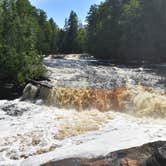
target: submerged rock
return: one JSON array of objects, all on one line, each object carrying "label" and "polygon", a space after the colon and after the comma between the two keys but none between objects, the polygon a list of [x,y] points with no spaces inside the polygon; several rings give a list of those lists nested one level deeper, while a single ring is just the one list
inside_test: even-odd
[{"label": "submerged rock", "polygon": [[12,116],[21,116],[23,113],[28,111],[28,108],[24,107],[26,108],[21,108],[20,110],[20,107],[16,104],[11,102],[7,102],[2,106],[0,106],[0,109],[6,113],[7,115]]},{"label": "submerged rock", "polygon": [[114,152],[111,153],[103,157],[99,157],[94,159],[87,159],[73,158],[61,160],[62,161],[50,162],[42,166],[166,166],[166,142],[164,141],[157,141],[159,142],[155,142],[143,145],[143,146],[126,149]]}]

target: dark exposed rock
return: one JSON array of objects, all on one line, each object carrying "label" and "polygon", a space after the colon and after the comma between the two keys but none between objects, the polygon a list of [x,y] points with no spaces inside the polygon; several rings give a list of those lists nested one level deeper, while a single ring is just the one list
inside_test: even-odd
[{"label": "dark exposed rock", "polygon": [[52,162],[42,165],[45,166],[166,166],[166,142],[164,141],[159,141],[157,142],[151,143],[143,145],[143,146],[117,151],[109,154],[104,157],[100,157],[93,159],[85,159],[75,158],[65,159],[60,161]]},{"label": "dark exposed rock", "polygon": [[3,99],[8,100],[12,100],[20,97],[22,94],[23,87],[13,83],[10,83],[10,81],[8,82],[4,82],[0,81],[0,100],[5,100]]},{"label": "dark exposed rock", "polygon": [[22,101],[27,100],[35,101],[37,99],[46,99],[49,94],[52,87],[48,84],[38,81],[35,81],[32,83],[27,84],[23,91],[23,94],[21,98]]},{"label": "dark exposed rock", "polygon": [[143,166],[166,166],[166,143],[165,145],[159,148],[157,148],[159,149],[155,151],[151,157],[144,162],[142,162],[144,163],[140,165]]}]

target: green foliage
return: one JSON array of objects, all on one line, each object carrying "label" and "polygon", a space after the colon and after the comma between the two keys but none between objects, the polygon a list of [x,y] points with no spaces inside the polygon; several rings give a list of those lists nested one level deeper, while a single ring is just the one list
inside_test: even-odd
[{"label": "green foliage", "polygon": [[77,32],[77,39],[76,37],[77,45],[77,52],[86,52],[87,50],[87,38],[86,29],[84,28],[79,28]]},{"label": "green foliage", "polygon": [[77,49],[77,37],[78,23],[78,19],[76,13],[73,11],[71,11],[69,18],[67,27],[66,32],[66,52],[69,53],[74,53]]},{"label": "green foliage", "polygon": [[42,54],[48,55],[49,54],[56,53],[57,51],[57,40],[58,32],[58,28],[53,19],[52,18],[47,21],[47,17],[45,12],[41,10],[38,10],[37,13],[38,28],[37,35],[37,50]]},{"label": "green foliage", "polygon": [[66,18],[65,23],[64,29],[59,31],[58,39],[59,37],[59,39],[57,43],[58,47],[58,51],[61,53],[80,53],[85,51],[86,49],[86,32],[85,28],[81,27],[79,27],[78,23],[78,19],[77,14],[73,11],[71,11],[68,21]]},{"label": "green foliage", "polygon": [[15,81],[19,83],[25,83],[27,77],[36,78],[42,75],[44,71],[44,67],[43,67],[41,59],[38,55],[38,51],[36,46],[37,41],[38,21],[34,14],[37,10],[33,7],[32,7],[28,0],[19,0],[15,1],[11,0],[2,0],[0,8],[0,21],[1,19],[0,29],[0,79],[5,80]]},{"label": "green foliage", "polygon": [[78,21],[77,14],[73,11],[71,11],[68,21],[66,18],[65,23],[64,31],[62,32],[61,33],[61,37],[64,37],[62,38],[61,38],[61,42],[63,42],[61,46],[62,47],[61,50],[63,53],[76,53],[77,47],[77,37],[78,25]]},{"label": "green foliage", "polygon": [[107,0],[98,6],[96,5],[91,6],[90,10],[87,17],[88,26],[87,29],[88,51],[93,54],[98,58],[109,58],[118,60],[122,61],[126,60],[127,61],[133,60],[140,61],[144,60],[147,61],[166,61],[166,35],[165,31],[166,27],[166,0],[153,0],[149,1],[145,0]]},{"label": "green foliage", "polygon": [[78,26],[78,19],[76,13],[72,11],[70,15],[68,20],[66,20],[66,25],[64,30],[58,28],[56,24],[51,17],[48,21],[46,13],[43,10],[37,9],[30,4],[29,0],[1,0],[0,3],[0,80],[6,80],[17,82],[21,84],[25,83],[27,78],[32,78],[36,79],[43,75],[45,70],[42,64],[42,57],[39,55],[46,55],[60,53],[70,53],[83,52],[86,47],[86,33],[85,28]]},{"label": "green foliage", "polygon": [[88,52],[92,54],[97,58],[105,58],[114,59],[122,62],[135,60],[133,61],[166,62],[166,35],[165,31],[166,27],[166,0],[106,0],[99,5],[92,5],[87,16],[87,28],[79,23],[77,15],[74,11],[71,11],[69,18],[65,20],[65,25],[63,29],[60,30],[52,18],[48,20],[46,14],[43,10],[37,9],[30,4],[29,0],[0,0],[0,79],[14,81],[22,84],[25,83],[27,78],[32,78],[37,79],[43,74],[45,70],[42,64],[42,55],[46,55],[60,53],[79,53]]}]

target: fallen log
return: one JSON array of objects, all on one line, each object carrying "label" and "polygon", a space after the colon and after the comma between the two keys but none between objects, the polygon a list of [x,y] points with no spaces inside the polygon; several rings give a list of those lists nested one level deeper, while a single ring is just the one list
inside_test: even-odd
[{"label": "fallen log", "polygon": [[42,81],[38,81],[28,78],[27,77],[28,82],[34,84],[34,85],[38,85],[46,87],[50,89],[54,87],[53,86],[47,83]]}]

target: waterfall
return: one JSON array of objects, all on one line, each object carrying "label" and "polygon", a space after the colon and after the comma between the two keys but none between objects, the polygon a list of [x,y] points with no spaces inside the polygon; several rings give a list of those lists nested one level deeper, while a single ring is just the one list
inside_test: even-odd
[{"label": "waterfall", "polygon": [[[43,100],[45,104],[55,106],[61,108],[71,109],[75,109],[78,111],[85,111],[89,110],[96,109],[102,112],[113,110],[116,111],[132,113],[136,115],[143,116],[149,116],[166,117],[166,95],[165,93],[155,89],[146,87],[139,85],[132,86],[134,85],[123,87],[118,87],[114,89],[110,90],[103,89],[81,88],[58,87],[55,87],[51,89],[45,87],[35,88],[33,84],[31,88],[28,84],[24,91],[26,92],[23,96],[27,96],[37,98]],[[29,95],[27,94],[27,88],[31,89],[29,91]],[[38,90],[38,95],[37,93]]]},{"label": "waterfall", "polygon": [[0,140],[0,165],[41,165],[50,159],[58,159],[77,156],[83,157],[87,157],[104,155],[110,152],[131,147],[138,146],[151,141],[162,140],[166,140],[166,108],[165,77],[163,77],[163,69],[160,73],[152,69],[123,67],[116,66],[112,65],[108,66],[104,66],[104,64],[96,65],[97,61],[65,60],[56,60],[48,59],[45,63],[48,71],[47,74],[48,79],[41,81],[33,81],[26,86],[23,92],[21,99],[11,100],[0,100]]}]

